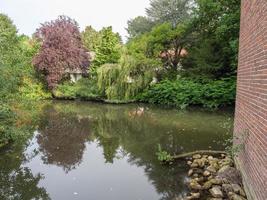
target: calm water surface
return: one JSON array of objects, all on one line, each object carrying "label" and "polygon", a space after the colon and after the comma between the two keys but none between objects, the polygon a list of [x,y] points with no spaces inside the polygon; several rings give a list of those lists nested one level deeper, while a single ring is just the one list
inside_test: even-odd
[{"label": "calm water surface", "polygon": [[[39,112],[39,120],[33,135],[26,144],[19,145],[5,151],[0,152],[0,199],[23,199],[84,200],[172,200],[186,195],[187,190],[185,185],[187,168],[184,162],[180,162],[173,166],[162,166],[157,160],[156,154],[159,143],[163,149],[173,154],[202,149],[223,149],[222,141],[230,135],[232,123],[232,114],[228,112],[210,112],[197,110],[187,111],[179,111],[175,109],[158,108],[154,106],[132,104],[128,105],[108,105],[83,102],[54,102],[45,104]],[[144,108],[144,112],[140,112],[140,107]]]}]

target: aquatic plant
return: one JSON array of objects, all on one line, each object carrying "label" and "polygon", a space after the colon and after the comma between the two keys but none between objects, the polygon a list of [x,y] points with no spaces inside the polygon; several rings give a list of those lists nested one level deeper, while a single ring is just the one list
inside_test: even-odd
[{"label": "aquatic plant", "polygon": [[158,152],[157,150],[156,155],[159,161],[164,162],[168,162],[170,163],[173,159],[171,155],[167,152],[163,150],[162,149],[161,145],[159,143],[158,146]]}]

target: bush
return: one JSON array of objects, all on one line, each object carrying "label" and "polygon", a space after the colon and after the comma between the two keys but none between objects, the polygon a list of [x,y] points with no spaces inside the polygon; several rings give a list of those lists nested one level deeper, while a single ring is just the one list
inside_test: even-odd
[{"label": "bush", "polygon": [[15,134],[14,133],[13,127],[15,123],[15,119],[16,119],[15,115],[11,110],[9,106],[5,104],[1,104],[3,105],[0,105],[0,122],[1,120],[0,129],[0,147],[1,147],[8,143],[12,140],[13,140]]},{"label": "bush", "polygon": [[209,108],[217,108],[222,106],[231,105],[234,103],[235,97],[235,78],[228,78],[230,79],[225,79],[206,82],[196,81],[188,79],[182,79],[173,81],[165,80],[151,87],[141,94],[138,98],[141,101],[155,104],[159,104],[184,108],[190,105],[197,105]]},{"label": "bush", "polygon": [[77,98],[85,100],[100,100],[101,98],[101,96],[97,87],[97,85],[96,80],[93,79],[83,78],[76,83],[73,83],[67,82],[63,84],[57,86],[56,90],[55,90],[54,94],[56,98],[67,99],[75,99]]},{"label": "bush", "polygon": [[34,78],[32,77],[24,77],[23,76],[21,85],[19,88],[19,93],[23,99],[34,100],[38,100],[51,98],[51,93],[50,93],[45,89],[43,84]]}]

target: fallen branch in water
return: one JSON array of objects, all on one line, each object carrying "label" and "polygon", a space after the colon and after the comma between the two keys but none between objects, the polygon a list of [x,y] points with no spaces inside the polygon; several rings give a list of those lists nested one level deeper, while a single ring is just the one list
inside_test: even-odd
[{"label": "fallen branch in water", "polygon": [[225,151],[221,151],[207,150],[197,150],[199,151],[195,151],[181,154],[177,155],[173,155],[172,158],[173,159],[182,159],[187,157],[191,157],[196,154],[200,154],[215,155],[222,154],[226,154],[226,152]]}]

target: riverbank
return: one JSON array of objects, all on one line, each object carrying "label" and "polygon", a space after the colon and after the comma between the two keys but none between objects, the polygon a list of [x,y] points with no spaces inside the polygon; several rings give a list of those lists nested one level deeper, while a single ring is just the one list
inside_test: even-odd
[{"label": "riverbank", "polygon": [[[57,86],[52,92],[54,97],[58,99],[63,99],[72,100],[76,99],[94,101],[100,101],[108,103],[114,103],[116,104],[137,102],[154,104],[175,107],[181,109],[192,106],[197,106],[212,109],[216,109],[227,106],[233,106],[235,101],[235,77],[227,79],[203,81],[204,80],[193,80],[188,78],[184,78],[173,80],[164,80],[141,89],[137,91],[134,90],[127,93],[122,89],[117,88],[116,92],[105,87],[101,89],[96,82],[87,78],[83,78],[75,83],[66,82]],[[128,88],[132,83],[124,87]]]}]

